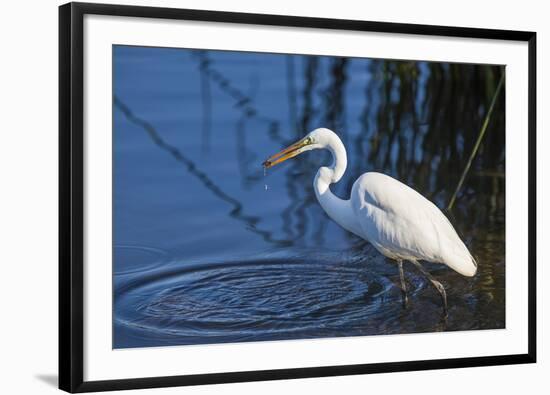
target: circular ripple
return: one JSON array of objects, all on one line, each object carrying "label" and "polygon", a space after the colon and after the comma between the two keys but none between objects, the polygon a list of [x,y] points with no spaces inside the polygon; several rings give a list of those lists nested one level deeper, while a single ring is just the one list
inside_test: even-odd
[{"label": "circular ripple", "polygon": [[315,259],[273,259],[182,268],[174,268],[141,277],[119,287],[115,299],[117,320],[119,324],[161,334],[179,336],[180,344],[253,339],[257,340],[296,337],[311,337],[334,334],[344,331],[348,335],[356,329],[360,335],[371,317],[388,310],[401,308],[399,290],[390,279],[368,270],[364,263],[343,264]]},{"label": "circular ripple", "polygon": [[151,247],[130,245],[115,245],[113,250],[115,266],[114,267],[114,275],[125,275],[151,269],[162,265],[168,259],[168,253],[160,249]]}]

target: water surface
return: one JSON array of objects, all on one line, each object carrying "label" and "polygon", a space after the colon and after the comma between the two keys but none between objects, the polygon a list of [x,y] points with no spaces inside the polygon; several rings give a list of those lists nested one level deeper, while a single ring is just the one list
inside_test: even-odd
[{"label": "water surface", "polygon": [[339,196],[347,198],[353,181],[365,171],[381,171],[405,182],[444,209],[449,201],[477,137],[503,68],[491,66],[267,54],[114,46],[113,148],[114,170],[113,222],[114,236],[114,348],[461,330],[504,328],[505,324],[504,197],[504,91],[499,97],[483,143],[449,217],[479,263],[478,275],[468,279],[439,264],[425,265],[446,286],[449,304],[449,318],[442,318],[440,297],[411,264],[405,264],[410,304],[403,308],[396,265],[378,254],[371,245],[338,227],[326,216],[316,201],[311,182],[318,168],[329,161],[327,155],[315,150],[264,173],[260,163],[270,155],[317,127],[329,127],[339,134],[348,150],[348,169],[342,180],[331,188]]}]

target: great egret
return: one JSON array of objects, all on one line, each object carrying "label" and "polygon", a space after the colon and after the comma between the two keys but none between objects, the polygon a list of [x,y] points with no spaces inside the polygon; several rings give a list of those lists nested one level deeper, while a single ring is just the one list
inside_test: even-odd
[{"label": "great egret", "polygon": [[349,201],[340,199],[331,192],[330,185],[339,181],[346,170],[347,158],[345,147],[337,134],[325,127],[314,130],[297,142],[269,158],[262,165],[268,168],[307,151],[317,149],[329,149],[334,160],[330,167],[320,167],[315,177],[313,184],[318,201],[328,216],[346,230],[368,241],[383,255],[397,261],[404,303],[407,303],[407,292],[403,269],[403,260],[410,261],[431,283],[441,295],[445,316],[447,313],[446,289],[417,261],[421,260],[445,264],[462,275],[470,277],[474,276],[477,270],[477,263],[449,221],[436,205],[408,186],[387,175],[374,172],[368,172],[360,176],[353,185]]}]

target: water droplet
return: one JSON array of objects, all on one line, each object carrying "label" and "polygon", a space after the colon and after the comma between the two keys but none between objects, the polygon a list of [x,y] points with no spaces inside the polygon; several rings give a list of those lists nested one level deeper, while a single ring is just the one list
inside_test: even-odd
[{"label": "water droplet", "polygon": [[[268,168],[264,167],[264,177],[266,177],[267,173],[267,169]],[[269,190],[268,189],[268,185],[266,184],[264,184],[265,188],[265,191]]]},{"label": "water droplet", "polygon": [[265,189],[267,192],[268,188],[268,186],[266,183],[265,185]]}]

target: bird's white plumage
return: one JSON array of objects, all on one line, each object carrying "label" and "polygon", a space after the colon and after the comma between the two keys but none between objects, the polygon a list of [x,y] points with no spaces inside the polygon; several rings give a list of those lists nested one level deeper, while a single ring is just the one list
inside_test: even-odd
[{"label": "bird's white plumage", "polygon": [[389,176],[379,173],[371,172],[364,174],[354,183],[350,197],[351,205],[363,233],[363,237],[370,242],[383,254],[393,259],[412,260],[422,260],[443,263],[465,276],[473,276],[476,271],[476,263],[453,227],[438,207],[411,188]]},{"label": "bird's white plumage", "polygon": [[347,158],[344,146],[338,136],[328,129],[321,128],[307,134],[312,143],[300,149],[300,153],[307,150],[325,148],[333,154],[333,166],[320,168],[314,180],[314,189],[319,202],[327,214],[336,222],[349,231],[367,240],[383,254],[393,259],[414,261],[423,260],[445,264],[464,276],[473,276],[477,270],[477,264],[451,224],[439,208],[413,189],[389,176],[373,172],[365,173],[354,183],[349,201],[336,197],[330,190],[330,184],[338,182],[344,173],[347,165]]}]

